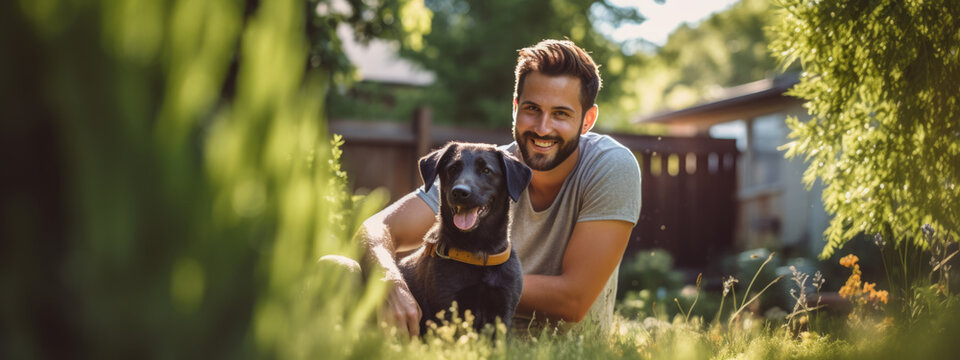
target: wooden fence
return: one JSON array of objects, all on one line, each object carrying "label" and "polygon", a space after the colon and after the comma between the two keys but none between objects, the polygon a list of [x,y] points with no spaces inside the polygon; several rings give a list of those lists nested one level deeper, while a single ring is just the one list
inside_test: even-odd
[{"label": "wooden fence", "polygon": [[[634,152],[641,167],[642,185],[642,208],[640,218],[632,233],[625,258],[643,249],[662,248],[673,254],[676,266],[696,268],[704,266],[710,258],[732,249],[737,209],[735,200],[737,150],[734,140],[706,138],[685,138],[620,134],[608,134]],[[431,126],[429,109],[421,109],[416,112],[411,123],[383,122],[331,121],[330,131],[344,136],[343,165],[349,176],[354,189],[387,187],[394,201],[421,185],[417,169],[417,158],[451,140],[503,144],[513,141],[508,130],[486,130],[450,127]]]},{"label": "wooden fence", "polygon": [[629,135],[611,135],[634,152],[641,166],[642,190],[641,216],[628,244],[627,255],[644,249],[663,248],[673,255],[676,266],[698,268],[708,264],[711,259],[732,250],[737,211],[736,194],[736,166],[737,152],[735,139],[656,137]]}]

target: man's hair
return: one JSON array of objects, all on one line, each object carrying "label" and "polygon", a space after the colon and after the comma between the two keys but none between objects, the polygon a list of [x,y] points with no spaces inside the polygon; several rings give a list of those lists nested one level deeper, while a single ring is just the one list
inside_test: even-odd
[{"label": "man's hair", "polygon": [[522,91],[525,79],[528,74],[537,71],[549,76],[569,75],[580,79],[581,90],[579,97],[583,114],[594,105],[597,95],[602,85],[598,67],[588,53],[569,40],[544,40],[535,45],[519,50],[519,55],[515,71],[515,86],[514,97],[518,99]]}]

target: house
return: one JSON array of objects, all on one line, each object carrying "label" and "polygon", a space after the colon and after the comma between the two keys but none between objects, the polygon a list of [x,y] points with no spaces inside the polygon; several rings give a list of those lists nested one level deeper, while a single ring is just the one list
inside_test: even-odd
[{"label": "house", "polygon": [[371,39],[367,44],[362,44],[356,41],[353,31],[347,24],[340,24],[337,29],[337,34],[341,41],[344,52],[357,69],[362,81],[390,84],[417,86],[426,86],[432,84],[435,80],[436,75],[404,59],[399,56],[399,44],[393,41],[378,39]]},{"label": "house", "polygon": [[785,76],[780,78],[762,80],[727,89],[716,99],[683,109],[640,117],[635,123],[656,123],[665,125],[672,136],[699,138],[721,138],[736,139],[739,152],[737,163],[737,223],[734,227],[735,246],[740,249],[763,247],[785,251],[787,256],[817,254],[823,246],[822,234],[828,225],[829,217],[823,206],[820,186],[816,183],[808,192],[801,181],[806,165],[801,158],[786,160],[781,146],[788,142],[789,129],[784,122],[787,116],[795,116],[803,120],[809,118],[800,100],[784,93],[799,81],[796,76]]},{"label": "house", "polygon": [[395,41],[379,39],[371,39],[365,42],[358,42],[351,27],[346,24],[340,24],[337,29],[343,51],[355,68],[357,77],[352,83],[338,83],[328,94],[326,113],[331,118],[370,121],[379,121],[409,116],[416,108],[422,104],[428,87],[435,82],[436,75],[412,62],[399,56],[399,44]]}]

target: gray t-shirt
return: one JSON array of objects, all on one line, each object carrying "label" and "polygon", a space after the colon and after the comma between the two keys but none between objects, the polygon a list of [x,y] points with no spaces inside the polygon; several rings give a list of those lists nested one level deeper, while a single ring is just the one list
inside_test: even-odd
[{"label": "gray t-shirt", "polygon": [[[579,159],[575,167],[565,180],[557,197],[549,207],[541,211],[534,211],[526,189],[517,203],[510,203],[514,221],[510,225],[510,235],[525,274],[557,275],[561,273],[563,256],[576,222],[607,220],[619,220],[636,224],[640,214],[641,203],[640,170],[635,157],[628,149],[608,136],[589,132],[580,137]],[[618,266],[579,326],[597,326],[608,331],[612,321],[617,286]],[[435,213],[439,207],[439,186],[432,186],[430,192],[424,192],[422,185],[416,192]],[[531,320],[519,315],[514,318],[514,328],[526,329]],[[500,147],[520,157],[516,142]],[[541,324],[534,323],[530,328],[539,329]],[[568,324],[565,331],[573,326]]]}]

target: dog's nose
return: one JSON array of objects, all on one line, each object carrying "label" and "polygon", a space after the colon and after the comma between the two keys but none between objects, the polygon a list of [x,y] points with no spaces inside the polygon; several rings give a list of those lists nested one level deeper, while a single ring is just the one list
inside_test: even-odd
[{"label": "dog's nose", "polygon": [[455,185],[452,189],[452,194],[455,199],[460,199],[460,200],[468,198],[471,194],[469,187],[465,185]]}]

